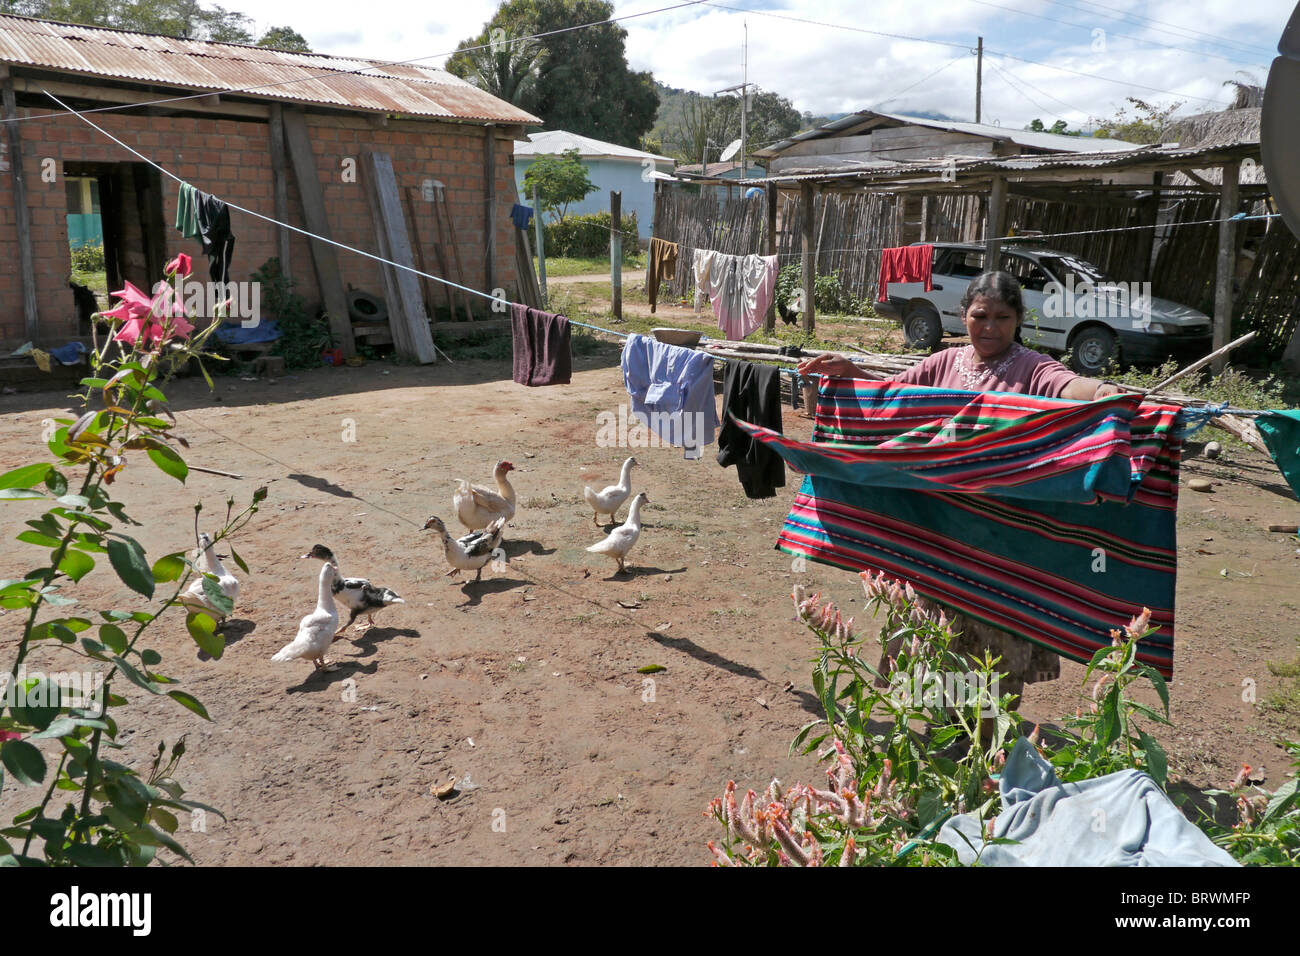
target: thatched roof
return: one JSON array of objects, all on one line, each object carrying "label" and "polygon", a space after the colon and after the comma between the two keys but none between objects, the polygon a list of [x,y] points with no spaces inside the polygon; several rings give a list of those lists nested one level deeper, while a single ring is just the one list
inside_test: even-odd
[{"label": "thatched roof", "polygon": [[[1239,143],[1258,143],[1260,139],[1261,108],[1257,106],[1229,109],[1184,117],[1170,122],[1162,132],[1161,143],[1177,143],[1182,148],[1231,145]],[[1244,184],[1260,184],[1267,183],[1263,167],[1257,163],[1243,166],[1240,182]],[[1197,171],[1203,179],[1216,184],[1222,180],[1218,169]],[[1173,183],[1185,185],[1191,181],[1180,173],[1173,177]],[[1239,86],[1237,100],[1250,99],[1243,91],[1253,89]]]}]

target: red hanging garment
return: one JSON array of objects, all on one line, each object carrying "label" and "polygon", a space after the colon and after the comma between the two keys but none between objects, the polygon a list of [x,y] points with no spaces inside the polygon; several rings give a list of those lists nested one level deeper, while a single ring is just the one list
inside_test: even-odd
[{"label": "red hanging garment", "polygon": [[933,245],[926,244],[882,249],[878,301],[886,301],[888,284],[892,282],[923,282],[925,291],[932,291],[932,273]]}]

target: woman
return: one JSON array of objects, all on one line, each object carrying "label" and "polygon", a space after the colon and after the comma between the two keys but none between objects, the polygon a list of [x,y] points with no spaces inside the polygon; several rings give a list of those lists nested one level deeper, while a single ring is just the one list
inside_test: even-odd
[{"label": "woman", "polygon": [[[911,369],[890,379],[895,383],[980,391],[1006,391],[1045,397],[1089,401],[1121,392],[1115,384],[1078,376],[1056,360],[1020,345],[1016,340],[1025,312],[1021,287],[1015,278],[1006,272],[986,272],[972,281],[962,299],[963,321],[972,344],[935,353]],[[953,651],[980,658],[986,648],[1002,659],[997,669],[1006,673],[998,692],[1020,695],[1025,684],[1060,677],[1060,660],[1056,653],[958,613],[952,617]],[[799,374],[859,378],[873,378],[845,358],[821,355],[800,364]],[[923,599],[917,603],[932,613],[938,613],[934,605]]]}]

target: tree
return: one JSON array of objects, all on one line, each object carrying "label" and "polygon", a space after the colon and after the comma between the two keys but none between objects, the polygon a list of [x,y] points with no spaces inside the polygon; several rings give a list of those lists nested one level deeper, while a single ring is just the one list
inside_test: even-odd
[{"label": "tree", "polygon": [[1080,136],[1084,135],[1081,130],[1070,130],[1066,121],[1057,119],[1050,128],[1046,127],[1040,119],[1036,118],[1024,128],[1029,131],[1050,133],[1058,135]]},{"label": "tree", "polygon": [[[614,6],[607,0],[505,0],[477,37],[463,41],[447,63],[447,70],[488,90],[491,76],[501,77],[500,69],[485,69],[479,46],[495,52],[498,68],[502,65],[503,44],[518,56],[510,74],[511,84],[502,84],[502,89],[515,89],[520,100],[511,100],[537,114],[548,128],[564,130],[632,147],[653,127],[659,99],[650,73],[630,70],[625,53],[626,30],[610,21]],[[529,65],[524,38],[543,34],[536,42],[541,48],[535,60]],[[523,88],[526,73],[533,73],[532,91]]]},{"label": "tree", "polygon": [[[679,113],[676,125],[664,138],[680,163],[698,163],[705,154],[712,150],[719,150],[741,137],[740,98],[727,96],[706,97],[692,93]],[[772,92],[751,93],[746,132],[749,150],[777,142],[795,134],[801,126],[802,116],[787,99]]]},{"label": "tree", "polygon": [[304,37],[295,30],[289,27],[275,27],[268,30],[257,42],[256,46],[295,52],[312,52]]},{"label": "tree", "polygon": [[536,186],[539,204],[543,211],[552,213],[558,222],[562,222],[571,203],[580,201],[598,188],[590,179],[576,149],[570,149],[559,155],[541,155],[533,162],[525,173],[523,183],[526,196],[531,197]]},{"label": "tree", "polygon": [[464,56],[460,62],[465,73],[461,75],[480,88],[505,101],[529,111],[535,108],[538,74],[538,62],[544,52],[540,42],[528,40],[504,40],[499,35],[485,43],[467,48],[462,44],[457,56]]},{"label": "tree", "polygon": [[1169,122],[1170,117],[1183,103],[1178,102],[1162,108],[1134,97],[1125,97],[1133,111],[1131,115],[1128,107],[1121,107],[1111,119],[1101,121],[1094,135],[1139,144],[1154,144],[1160,142],[1162,133]]},{"label": "tree", "polygon": [[196,0],[127,0],[121,3],[110,0],[0,0],[0,12],[116,29],[143,32],[190,39],[252,44],[251,19],[241,13],[216,5],[205,7]]}]

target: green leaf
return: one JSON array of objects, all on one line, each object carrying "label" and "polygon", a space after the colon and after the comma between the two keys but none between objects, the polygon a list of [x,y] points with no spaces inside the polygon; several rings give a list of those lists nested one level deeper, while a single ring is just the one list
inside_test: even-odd
[{"label": "green leaf", "polygon": [[64,494],[57,499],[59,503],[71,508],[75,508],[82,509],[90,507],[90,502],[86,497],[76,494]]},{"label": "green leaf", "polygon": [[102,624],[99,629],[100,640],[116,654],[124,654],[128,643],[128,637],[121,628],[113,624]]},{"label": "green leaf", "polygon": [[1281,816],[1300,800],[1300,778],[1294,778],[1279,787],[1269,800],[1264,820],[1269,821]]},{"label": "green leaf", "polygon": [[58,566],[58,570],[67,575],[73,582],[78,581],[94,568],[94,561],[90,556],[79,550],[68,549]]},{"label": "green leaf", "polygon": [[255,490],[252,499],[253,503],[257,504],[266,499],[268,495],[268,486],[262,486]]},{"label": "green leaf", "polygon": [[143,548],[133,539],[126,536],[116,535],[107,541],[107,549],[111,564],[121,580],[130,588],[148,598],[152,598],[155,590],[155,582]]},{"label": "green leaf", "polygon": [[177,552],[163,557],[153,564],[152,573],[155,582],[160,583],[169,582],[179,579],[186,569],[186,564],[184,558],[184,552]]},{"label": "green leaf", "polygon": [[202,579],[203,589],[206,597],[214,609],[223,617],[228,616],[233,612],[235,602],[223,593],[218,582],[211,576],[206,573]]},{"label": "green leaf", "polygon": [[203,704],[191,695],[178,690],[168,692],[168,695],[174,699],[183,706],[197,714],[206,720],[212,720]]},{"label": "green leaf", "polygon": [[29,488],[8,488],[6,489],[0,489],[0,500],[27,500],[45,497],[45,493]]},{"label": "green leaf", "polygon": [[145,649],[140,652],[141,662],[147,667],[152,667],[161,662],[162,658],[158,652],[152,649]]},{"label": "green leaf", "polygon": [[45,779],[46,769],[44,758],[36,747],[24,740],[8,740],[0,748],[0,761],[13,777],[24,785],[33,786],[40,784]]},{"label": "green leaf", "polygon": [[67,494],[68,485],[66,477],[56,469],[51,467],[44,480],[46,486],[57,498]]},{"label": "green leaf", "polygon": [[147,451],[148,456],[160,470],[184,483],[188,473],[188,466],[176,451],[168,446],[160,444],[150,447]]},{"label": "green leaf", "polygon": [[19,533],[16,537],[17,540],[42,547],[53,548],[59,547],[60,539],[35,531],[30,530]]},{"label": "green leaf", "polygon": [[63,717],[55,720],[48,725],[45,729],[30,735],[30,739],[40,739],[55,738],[74,733],[79,724],[70,718]]},{"label": "green leaf", "polygon": [[224,638],[216,633],[216,622],[211,616],[203,612],[192,611],[187,615],[186,626],[191,636],[201,649],[214,659],[220,659],[224,651],[225,643]]},{"label": "green leaf", "polygon": [[0,489],[10,489],[14,488],[25,489],[44,482],[47,475],[53,467],[50,463],[38,463],[17,468],[0,475]]},{"label": "green leaf", "polygon": [[161,690],[143,674],[119,655],[112,659],[126,678],[136,685],[153,694],[161,694]]},{"label": "green leaf", "polygon": [[248,566],[232,546],[230,550],[231,556],[238,567],[246,574],[251,573]]},{"label": "green leaf", "polygon": [[15,700],[21,702],[11,706],[11,711],[18,720],[39,730],[45,730],[59,714],[61,707],[61,692],[59,686],[44,676],[39,678],[32,677],[18,682],[10,692],[14,694]]},{"label": "green leaf", "polygon": [[1139,739],[1146,756],[1148,773],[1163,789],[1167,776],[1167,760],[1165,752],[1155,739],[1144,732],[1139,731]]}]

